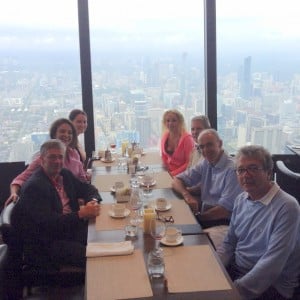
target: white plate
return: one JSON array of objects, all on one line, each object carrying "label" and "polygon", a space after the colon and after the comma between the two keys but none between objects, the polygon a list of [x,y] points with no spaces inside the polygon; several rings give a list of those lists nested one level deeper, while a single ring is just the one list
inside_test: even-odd
[{"label": "white plate", "polygon": [[168,203],[165,208],[158,208],[156,204],[155,206],[155,210],[162,212],[170,210],[172,206],[171,203]]},{"label": "white plate", "polygon": [[[150,187],[154,186],[156,184],[156,180],[155,180],[148,186]],[[141,184],[142,186],[147,187],[147,185],[143,182],[141,182]]]},{"label": "white plate", "polygon": [[111,163],[115,161],[115,158],[111,158],[113,159],[109,161],[105,160],[105,158],[101,158],[101,161],[105,163]]},{"label": "white plate", "polygon": [[129,209],[125,209],[124,214],[122,215],[115,215],[114,211],[110,210],[109,210],[108,214],[109,212],[109,216],[111,216],[113,218],[123,218],[127,217],[130,213],[130,210]]},{"label": "white plate", "polygon": [[163,237],[160,242],[164,245],[169,246],[177,246],[183,243],[184,238],[183,237],[182,235],[181,237],[180,237],[174,242],[168,242],[166,239],[166,237]]}]

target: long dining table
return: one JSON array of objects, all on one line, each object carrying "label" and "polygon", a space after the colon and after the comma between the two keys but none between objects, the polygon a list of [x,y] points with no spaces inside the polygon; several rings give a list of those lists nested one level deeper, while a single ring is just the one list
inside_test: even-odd
[{"label": "long dining table", "polygon": [[89,223],[88,232],[88,245],[94,243],[118,243],[130,240],[134,247],[133,253],[128,255],[100,256],[87,257],[85,296],[87,300],[100,299],[214,299],[241,299],[228,274],[220,261],[211,244],[208,237],[202,230],[187,204],[172,190],[171,185],[172,178],[164,168],[158,153],[146,153],[141,159],[140,164],[154,169],[154,176],[156,183],[152,188],[152,194],[144,199],[145,208],[158,198],[163,196],[170,204],[170,209],[164,212],[160,212],[159,216],[172,217],[174,221],[173,225],[182,231],[183,243],[177,246],[169,246],[159,245],[163,248],[165,267],[165,274],[163,278],[157,279],[150,278],[147,271],[147,258],[150,251],[154,249],[156,241],[150,235],[143,232],[143,224],[140,224],[137,236],[133,238],[125,235],[124,227],[130,222],[130,216],[122,218],[112,218],[109,213],[112,205],[115,201],[115,196],[111,188],[116,181],[122,181],[125,185],[129,183],[131,176],[124,170],[120,170],[116,159],[110,163],[99,161],[93,161],[92,183],[98,188],[103,199],[101,206],[101,215]]}]

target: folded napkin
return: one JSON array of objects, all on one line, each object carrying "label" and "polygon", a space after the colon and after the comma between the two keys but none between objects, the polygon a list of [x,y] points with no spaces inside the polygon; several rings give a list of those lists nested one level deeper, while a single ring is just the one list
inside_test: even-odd
[{"label": "folded napkin", "polygon": [[123,241],[125,242],[105,243],[88,243],[87,247],[86,248],[86,256],[89,257],[106,256],[121,255],[125,255],[132,254],[134,249],[134,247],[131,241]]}]

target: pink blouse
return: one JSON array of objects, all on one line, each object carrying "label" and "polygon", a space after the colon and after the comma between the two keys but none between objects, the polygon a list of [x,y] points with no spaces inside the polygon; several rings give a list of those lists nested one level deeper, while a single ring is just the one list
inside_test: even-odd
[{"label": "pink blouse", "polygon": [[[68,169],[69,170],[80,180],[87,183],[87,179],[86,174],[84,170],[78,153],[75,149],[71,148],[67,148],[68,153],[64,161],[64,168]],[[13,180],[11,184],[15,184],[21,186],[32,174],[41,164],[41,162],[40,155],[37,155],[35,159],[31,162],[27,168]]]},{"label": "pink blouse", "polygon": [[194,141],[192,137],[189,133],[183,133],[180,139],[177,147],[173,153],[173,154],[169,155],[165,150],[166,139],[167,140],[169,136],[169,132],[167,132],[163,134],[161,141],[161,149],[162,159],[168,170],[172,176],[174,176],[186,170],[187,167],[189,163],[191,152],[193,151],[194,147]]}]

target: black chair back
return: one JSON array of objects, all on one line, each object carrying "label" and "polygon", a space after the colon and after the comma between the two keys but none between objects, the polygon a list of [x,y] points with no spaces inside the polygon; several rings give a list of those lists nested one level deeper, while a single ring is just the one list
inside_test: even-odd
[{"label": "black chair back", "polygon": [[[284,161],[278,160],[277,162],[276,160],[275,177],[276,181],[281,188],[288,193],[296,198],[300,204],[300,173],[296,172],[290,168],[294,166],[289,166]],[[296,166],[295,165],[294,168],[296,168]]]},{"label": "black chair back", "polygon": [[0,165],[0,211],[2,210],[4,203],[9,196],[10,194],[10,184],[15,177],[26,169],[24,161],[20,161],[18,162],[1,162]]}]

